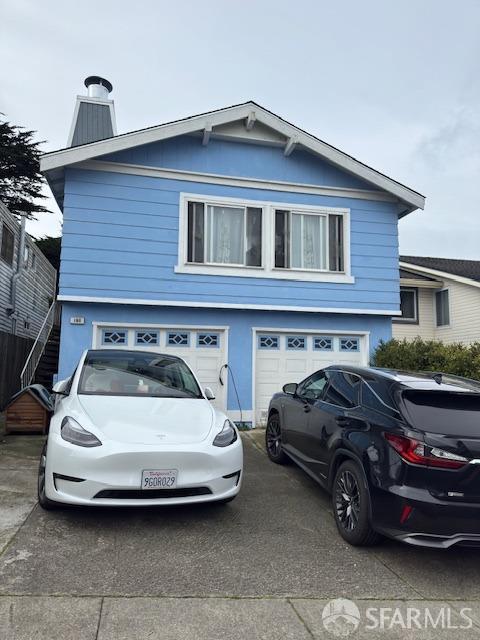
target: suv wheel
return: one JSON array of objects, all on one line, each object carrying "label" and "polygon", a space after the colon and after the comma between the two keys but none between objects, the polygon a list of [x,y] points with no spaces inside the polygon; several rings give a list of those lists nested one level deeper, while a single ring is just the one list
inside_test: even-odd
[{"label": "suv wheel", "polygon": [[282,449],[282,438],[280,422],[280,416],[276,413],[272,413],[269,418],[266,429],[265,439],[267,455],[274,462],[278,464],[286,464],[289,459]]},{"label": "suv wheel", "polygon": [[350,544],[356,546],[369,546],[379,543],[380,535],[372,529],[370,522],[370,497],[368,489],[365,484],[363,476],[357,464],[352,461],[346,461],[341,464],[336,473],[333,486],[332,497],[334,516],[340,535]]}]

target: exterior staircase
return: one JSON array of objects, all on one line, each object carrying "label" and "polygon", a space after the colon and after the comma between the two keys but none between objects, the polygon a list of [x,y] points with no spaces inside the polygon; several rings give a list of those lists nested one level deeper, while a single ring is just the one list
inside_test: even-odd
[{"label": "exterior staircase", "polygon": [[52,388],[53,376],[57,373],[58,369],[60,334],[60,325],[54,325],[51,330],[49,337],[39,361],[34,376],[33,383],[43,385],[49,390]]}]

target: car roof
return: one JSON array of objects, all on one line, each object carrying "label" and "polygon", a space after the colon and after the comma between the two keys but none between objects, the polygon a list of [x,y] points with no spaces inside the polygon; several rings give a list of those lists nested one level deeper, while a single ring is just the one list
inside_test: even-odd
[{"label": "car roof", "polygon": [[442,391],[471,392],[480,393],[480,382],[466,378],[440,372],[415,372],[396,369],[373,367],[363,367],[352,365],[353,366],[343,364],[339,365],[331,365],[325,368],[328,370],[340,370],[359,375],[364,378],[394,383],[400,387],[408,389]]}]

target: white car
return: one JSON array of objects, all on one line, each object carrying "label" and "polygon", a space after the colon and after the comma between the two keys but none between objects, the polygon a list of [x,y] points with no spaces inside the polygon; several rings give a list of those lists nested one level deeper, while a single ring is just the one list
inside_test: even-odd
[{"label": "white car", "polygon": [[212,501],[225,503],[233,499],[240,491],[243,469],[243,448],[237,429],[224,413],[215,409],[209,401],[214,396],[209,388],[202,390],[195,376],[182,358],[150,352],[106,349],[85,351],[72,378],[55,384],[56,404],[39,467],[38,492],[39,503],[44,509],[54,508],[62,504],[124,506],[169,505]]}]

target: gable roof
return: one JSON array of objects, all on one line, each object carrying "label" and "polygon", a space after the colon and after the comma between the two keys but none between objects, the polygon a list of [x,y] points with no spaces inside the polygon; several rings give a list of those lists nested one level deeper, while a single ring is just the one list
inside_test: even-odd
[{"label": "gable roof", "polygon": [[462,282],[466,280],[471,280],[465,284],[473,284],[480,283],[480,261],[470,260],[429,257],[411,256],[400,256],[400,266],[406,268],[413,266],[420,267],[422,272],[432,275],[438,275],[451,276],[455,279]]},{"label": "gable roof", "polygon": [[55,184],[63,181],[61,173],[64,167],[116,152],[182,135],[203,131],[208,140],[210,132],[215,133],[214,127],[220,127],[228,123],[244,120],[247,129],[254,127],[257,121],[284,137],[285,141],[284,154],[288,155],[299,145],[336,166],[395,196],[402,204],[398,215],[403,216],[418,208],[424,209],[425,197],[421,194],[396,181],[283,119],[277,115],[252,101],[243,103],[151,127],[111,137],[107,139],[70,148],[62,149],[44,154],[41,159],[40,170],[45,173],[51,187],[55,191]]}]

